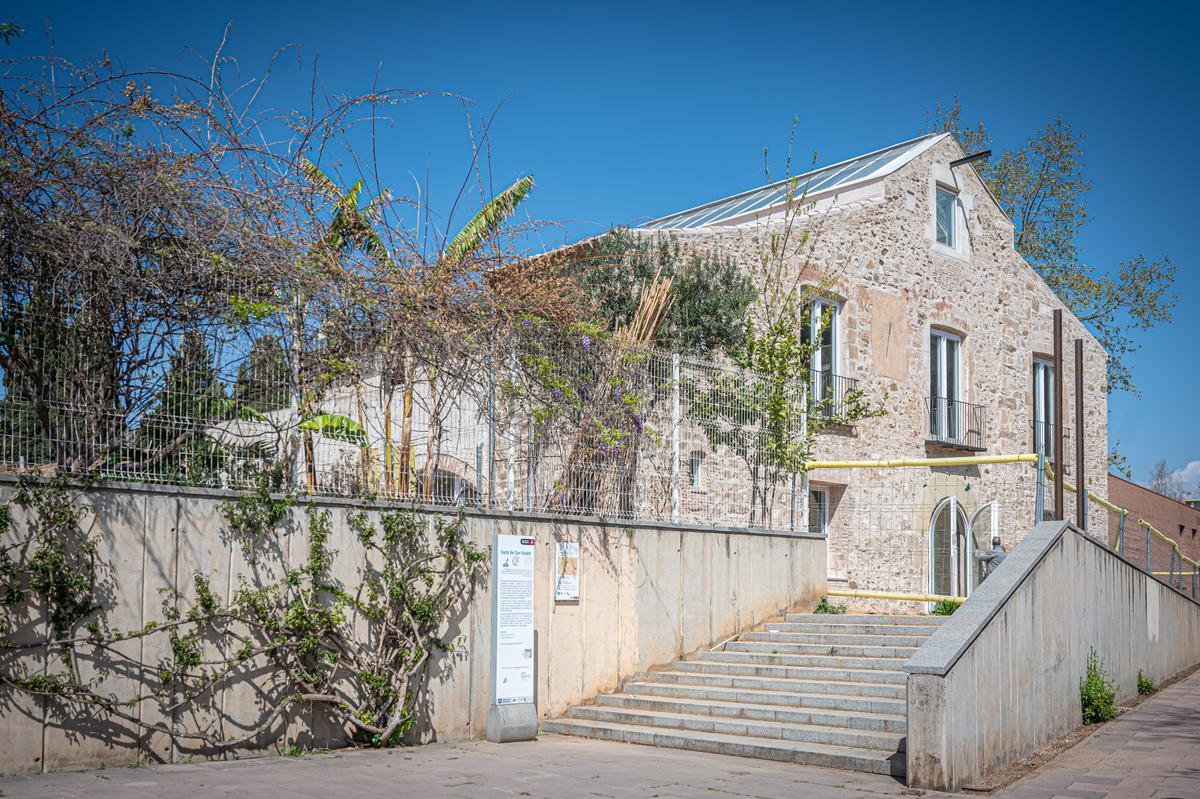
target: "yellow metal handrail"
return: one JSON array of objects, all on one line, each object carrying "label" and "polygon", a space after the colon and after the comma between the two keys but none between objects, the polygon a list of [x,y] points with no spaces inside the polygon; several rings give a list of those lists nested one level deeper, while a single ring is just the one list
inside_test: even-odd
[{"label": "yellow metal handrail", "polygon": [[864,468],[891,468],[933,466],[962,466],[1013,463],[1037,463],[1038,455],[1031,453],[1022,453],[1009,455],[973,456],[934,458],[913,458],[882,460],[814,461],[806,462],[806,470],[823,469]]},{"label": "yellow metal handrail", "polygon": [[829,588],[826,593],[827,596],[833,596],[855,598],[892,600],[919,602],[938,602],[947,601],[956,604],[961,604],[966,601],[965,597],[930,594],[921,594],[898,592],[888,592],[853,589]]},{"label": "yellow metal handrail", "polygon": [[[1139,518],[1136,522],[1173,548],[1177,557],[1194,567],[1200,567],[1200,562],[1187,557],[1175,541],[1144,520]],[[1119,507],[1096,495],[1088,489],[1087,494],[1088,499],[1110,511],[1117,513],[1127,517],[1130,513],[1127,509]],[[1053,481],[1055,476],[1049,464],[1045,462],[1044,467],[1047,479]],[[1064,479],[1063,484],[1064,490],[1074,493],[1079,489]],[[1119,538],[1118,546],[1122,543]]]},{"label": "yellow metal handrail", "polygon": [[[1008,455],[973,456],[934,458],[912,458],[877,460],[811,461],[805,464],[805,471],[819,469],[886,468],[897,468],[931,466],[961,466],[1015,463],[1037,463],[1041,458],[1034,452]],[[966,598],[941,595],[830,588],[826,595],[840,597],[919,602],[939,602],[946,601],[961,605]],[[1186,557],[1176,542],[1139,517],[1138,524],[1172,547],[1181,564],[1186,563],[1192,566],[1191,577],[1200,576],[1200,562]],[[1122,515],[1116,547],[1119,551],[1123,545],[1124,521],[1130,512],[1087,490],[1087,499],[1107,510]],[[1050,482],[1054,482],[1054,473],[1049,463],[1042,460],[1045,476]],[[1182,565],[1178,572],[1148,572],[1156,576],[1184,576]],[[1077,494],[1078,488],[1063,479],[1063,490]]]}]

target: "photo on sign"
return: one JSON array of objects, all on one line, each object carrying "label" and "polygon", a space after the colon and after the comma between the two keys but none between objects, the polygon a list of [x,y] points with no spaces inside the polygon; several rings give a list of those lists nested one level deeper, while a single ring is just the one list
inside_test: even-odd
[{"label": "photo on sign", "polygon": [[555,601],[578,601],[580,596],[579,587],[579,572],[580,544],[575,541],[561,541],[556,543],[555,580]]}]

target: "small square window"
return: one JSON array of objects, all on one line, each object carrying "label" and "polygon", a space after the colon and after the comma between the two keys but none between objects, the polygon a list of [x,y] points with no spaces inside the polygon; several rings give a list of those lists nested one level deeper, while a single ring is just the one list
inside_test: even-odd
[{"label": "small square window", "polygon": [[957,196],[951,191],[938,187],[936,193],[936,210],[935,214],[936,230],[936,241],[952,248],[956,247],[956,232],[955,228]]}]

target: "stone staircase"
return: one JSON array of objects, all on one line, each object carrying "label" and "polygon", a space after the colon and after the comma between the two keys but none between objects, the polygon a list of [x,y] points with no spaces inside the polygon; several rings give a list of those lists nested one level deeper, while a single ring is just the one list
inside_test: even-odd
[{"label": "stone staircase", "polygon": [[912,616],[789,614],[784,621],[766,623],[761,630],[748,632],[712,651],[705,651],[624,685],[621,692],[598,696],[595,704],[573,707],[565,717],[542,722],[542,731],[902,776],[905,772],[906,676],[901,665],[947,617]]}]

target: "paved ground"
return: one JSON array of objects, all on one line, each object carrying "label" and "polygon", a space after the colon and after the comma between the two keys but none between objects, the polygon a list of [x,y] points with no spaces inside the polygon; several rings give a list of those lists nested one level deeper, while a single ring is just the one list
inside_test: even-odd
[{"label": "paved ground", "polygon": [[1200,671],[1152,697],[1111,723],[1037,772],[1011,786],[1002,795],[1011,799],[1053,799],[1057,797],[1076,799],[1193,799],[1200,796]]},{"label": "paved ground", "polygon": [[[498,745],[476,742],[376,752],[347,752],[313,756],[0,778],[0,795],[6,799],[25,797],[158,797],[273,797],[339,799],[350,797],[541,797],[557,799],[660,797],[674,799],[700,796],[766,799],[868,798],[904,795],[904,785],[886,777],[764,761],[546,735],[534,743]],[[1139,706],[1042,769],[999,794],[1010,799],[1188,799],[1200,796],[1200,672]]]}]

